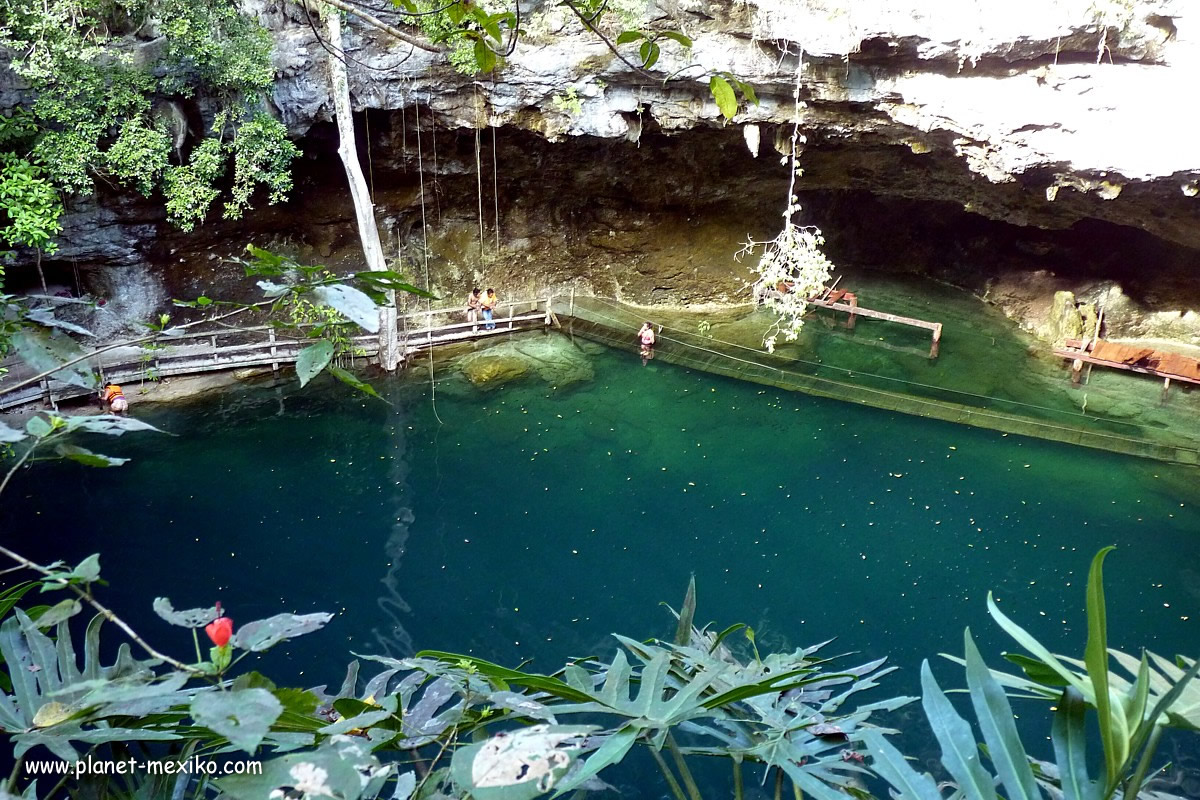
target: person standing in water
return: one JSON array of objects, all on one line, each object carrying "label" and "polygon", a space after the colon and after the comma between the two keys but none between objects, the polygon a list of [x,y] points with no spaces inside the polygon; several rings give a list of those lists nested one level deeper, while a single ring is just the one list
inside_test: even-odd
[{"label": "person standing in water", "polygon": [[473,324],[477,321],[482,305],[481,290],[477,287],[472,289],[468,297],[466,307],[466,318],[468,322],[472,323],[472,331],[477,330],[477,326]]},{"label": "person standing in water", "polygon": [[494,289],[489,287],[486,291],[486,295],[482,298],[482,306],[483,318],[487,321],[485,325],[485,329],[490,330],[495,329],[495,324],[492,320],[494,311],[498,304],[498,298]]},{"label": "person standing in water", "polygon": [[647,321],[643,325],[639,331],[638,336],[643,366],[653,358],[653,349],[656,342],[656,334],[651,322]]}]

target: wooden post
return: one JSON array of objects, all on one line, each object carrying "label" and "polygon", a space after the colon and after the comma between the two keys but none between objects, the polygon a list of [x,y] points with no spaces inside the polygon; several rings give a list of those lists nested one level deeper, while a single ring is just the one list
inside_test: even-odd
[{"label": "wooden post", "polygon": [[942,329],[942,324],[938,323],[932,334],[932,343],[929,357],[931,359],[935,359],[939,357],[940,340]]},{"label": "wooden post", "polygon": [[1160,404],[1165,404],[1168,398],[1168,394],[1170,386],[1171,380],[1169,377],[1166,377],[1163,384],[1160,401]]},{"label": "wooden post", "polygon": [[1073,361],[1071,376],[1072,384],[1079,387],[1081,380],[1081,373],[1083,365],[1083,361],[1077,358]]},{"label": "wooden post", "polygon": [[279,369],[279,362],[276,360],[277,356],[277,351],[275,329],[272,327],[268,327],[268,339],[271,345],[270,348],[270,352],[272,359],[271,367],[274,373],[277,377]]},{"label": "wooden post", "polygon": [[515,306],[515,302],[509,304],[509,309],[510,311],[509,316],[508,327],[510,331],[513,329],[513,318]]},{"label": "wooden post", "polygon": [[53,406],[53,398],[50,389],[49,380],[44,378],[41,382],[41,386],[43,393],[43,399],[46,406],[51,407]]},{"label": "wooden post", "polygon": [[855,308],[856,310],[858,303],[856,295],[851,295],[849,299],[849,304],[851,308],[847,322],[847,329],[851,330],[855,329],[857,315],[856,317]]},{"label": "wooden post", "polygon": [[570,303],[569,312],[569,316],[572,317],[574,316],[575,299],[575,294],[576,288],[573,282],[571,289]]},{"label": "wooden post", "polygon": [[214,365],[219,363],[217,355],[217,335],[210,336],[210,342],[213,349],[212,358],[212,362]]},{"label": "wooden post", "polygon": [[544,324],[547,328],[551,325],[552,319],[552,310],[553,294],[546,301],[545,317]]}]

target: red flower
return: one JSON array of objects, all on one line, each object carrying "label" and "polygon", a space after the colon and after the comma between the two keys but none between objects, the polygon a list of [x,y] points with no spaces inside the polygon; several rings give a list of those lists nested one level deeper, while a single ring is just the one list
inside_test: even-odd
[{"label": "red flower", "polygon": [[233,630],[233,620],[227,617],[222,616],[209,623],[205,628],[206,633],[212,642],[218,647],[223,647],[228,643],[232,636]]}]

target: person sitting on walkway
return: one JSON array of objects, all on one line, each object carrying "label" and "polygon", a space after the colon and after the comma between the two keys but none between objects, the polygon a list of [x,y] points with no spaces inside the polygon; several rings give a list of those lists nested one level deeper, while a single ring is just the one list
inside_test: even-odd
[{"label": "person sitting on walkway", "polygon": [[486,294],[482,300],[482,309],[483,317],[487,322],[484,329],[491,330],[495,329],[495,323],[492,321],[494,312],[498,304],[498,298],[493,288],[487,288]]},{"label": "person sitting on walkway", "polygon": [[103,402],[111,414],[121,414],[127,412],[129,405],[120,386],[115,384],[107,384],[103,391]]},{"label": "person sitting on walkway", "polygon": [[[477,287],[472,289],[468,297],[466,309],[466,318],[468,322],[473,323],[477,321],[479,312],[482,306],[481,290]],[[477,330],[477,326],[473,324],[472,331]]]}]

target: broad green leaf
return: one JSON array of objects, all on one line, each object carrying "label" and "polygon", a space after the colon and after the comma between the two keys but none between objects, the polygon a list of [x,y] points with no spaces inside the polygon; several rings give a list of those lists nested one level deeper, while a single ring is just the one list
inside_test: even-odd
[{"label": "broad green leaf", "polygon": [[1051,734],[1064,800],[1099,800],[1099,786],[1089,777],[1086,758],[1086,735],[1085,722],[1086,704],[1081,694],[1073,687],[1066,687],[1054,713]]},{"label": "broad green leaf", "polygon": [[710,90],[722,115],[727,119],[732,119],[736,114],[738,105],[734,91],[729,82],[719,76],[715,75],[710,78]]},{"label": "broad green leaf", "polygon": [[[476,68],[479,73],[489,73],[496,67],[497,59],[495,52],[489,47],[483,39],[477,39],[474,45],[474,55]],[[497,34],[496,38],[499,39],[499,32],[497,28]]]},{"label": "broad green leaf", "polygon": [[943,800],[936,784],[929,774],[916,772],[897,749],[887,741],[879,730],[865,730],[861,737],[872,757],[872,768],[891,785],[898,795],[898,800]]},{"label": "broad green leaf", "polygon": [[620,32],[616,39],[616,44],[621,45],[640,40],[645,38],[645,34],[639,31],[631,30]]},{"label": "broad green leaf", "polygon": [[581,768],[567,779],[558,784],[552,800],[579,787],[606,767],[619,762],[626,756],[638,737],[640,730],[628,725],[609,735],[604,744],[588,757]]},{"label": "broad green leaf", "polygon": [[358,378],[348,371],[331,363],[327,368],[328,372],[337,379],[355,389],[375,398],[382,400],[384,399],[378,393],[372,385]]},{"label": "broad green leaf", "polygon": [[334,345],[331,340],[323,339],[307,347],[299,352],[296,363],[296,371],[301,387],[305,385],[329,365],[334,353]]},{"label": "broad green leaf", "polygon": [[648,70],[652,68],[659,58],[661,50],[659,45],[653,41],[646,41],[641,46],[639,51],[642,61],[641,69]]},{"label": "broad green leaf", "polygon": [[658,34],[658,38],[665,38],[673,40],[677,42],[685,48],[690,48],[693,46],[693,42],[691,38],[677,31],[665,31]]},{"label": "broad green leaf", "polygon": [[102,468],[120,466],[128,462],[128,458],[114,457],[96,453],[81,447],[65,444],[59,444],[54,448],[58,455],[86,466]]},{"label": "broad green leaf", "polygon": [[80,602],[72,597],[61,601],[37,616],[34,621],[37,628],[44,629],[54,626],[78,614],[82,609]]},{"label": "broad green leaf", "polygon": [[[73,340],[62,334],[49,335],[42,331],[36,331],[27,328],[16,331],[10,338],[13,349],[30,367],[39,373],[55,369],[70,361],[85,355],[85,351]],[[65,383],[91,389],[98,387],[97,377],[92,372],[85,360],[54,372],[50,376]]]},{"label": "broad green leaf", "polygon": [[972,703],[991,759],[1007,792],[1007,800],[1041,800],[1027,756],[1014,722],[1012,709],[1002,688],[992,676],[977,648],[968,628],[964,632],[967,683]]},{"label": "broad green leaf", "polygon": [[236,648],[257,652],[263,651],[286,639],[293,638],[313,632],[321,628],[332,619],[333,615],[328,613],[316,613],[301,615],[282,613],[263,620],[254,621],[241,626],[232,638],[232,643]]},{"label": "broad green leaf", "polygon": [[57,420],[61,421],[68,432],[78,431],[115,436],[120,436],[127,432],[147,431],[164,432],[152,425],[132,417],[127,416],[106,414],[96,416],[72,415],[55,415]]},{"label": "broad green leaf", "polygon": [[980,763],[979,750],[969,724],[959,715],[934,678],[926,659],[921,666],[922,704],[931,727],[941,747],[943,765],[971,800],[996,800],[996,793],[991,776]]},{"label": "broad green leaf", "polygon": [[1115,720],[1109,692],[1106,613],[1102,569],[1104,558],[1115,547],[1109,546],[1100,550],[1093,559],[1089,572],[1086,596],[1087,604],[1088,634],[1084,659],[1092,686],[1103,748],[1108,786],[1115,786],[1119,778],[1119,771],[1124,761],[1128,742],[1123,740]]},{"label": "broad green leaf", "polygon": [[530,800],[553,789],[568,771],[580,746],[581,739],[596,728],[592,726],[562,726],[541,724],[520,730],[499,733],[482,742],[456,750],[451,762],[451,773],[455,782],[477,800]]},{"label": "broad green leaf", "polygon": [[28,434],[37,438],[43,438],[48,435],[53,431],[52,425],[44,418],[40,416],[35,416],[27,420],[25,427]]},{"label": "broad green leaf", "polygon": [[206,608],[196,608],[176,611],[167,597],[157,597],[153,602],[152,607],[154,611],[160,618],[173,625],[189,628],[198,628],[203,627],[217,618],[220,614],[215,606]]},{"label": "broad green leaf", "polygon": [[379,329],[379,309],[371,298],[356,288],[343,284],[332,284],[315,287],[312,294],[318,303],[332,307],[348,319],[359,324],[364,330],[375,334]]},{"label": "broad green leaf", "polygon": [[259,688],[236,691],[211,691],[197,694],[190,706],[190,713],[196,723],[229,740],[232,745],[248,753],[253,753],[282,711],[282,705],[269,691]]}]

